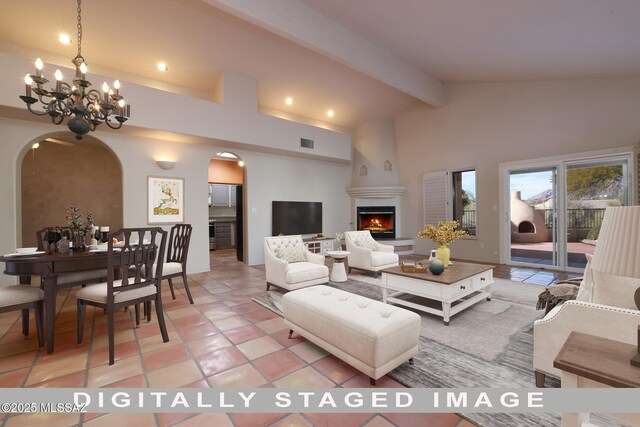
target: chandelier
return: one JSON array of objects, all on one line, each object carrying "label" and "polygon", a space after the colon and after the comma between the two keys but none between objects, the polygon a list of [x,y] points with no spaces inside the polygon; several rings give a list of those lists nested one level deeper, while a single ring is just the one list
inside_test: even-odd
[{"label": "chandelier", "polygon": [[[36,74],[29,74],[25,75],[26,94],[20,97],[26,104],[29,111],[34,114],[42,116],[49,115],[53,123],[57,125],[61,124],[67,116],[75,116],[68,121],[67,126],[75,135],[78,140],[90,131],[94,131],[98,125],[104,122],[109,128],[120,129],[125,121],[130,117],[130,105],[126,104],[124,98],[119,94],[120,84],[116,79],[112,88],[105,82],[102,86],[102,91],[90,89],[91,83],[86,80],[87,67],[81,53],[82,32],[81,15],[81,0],[77,0],[77,55],[72,61],[76,68],[76,73],[71,85],[63,81],[63,76],[59,69],[54,73],[56,84],[48,90],[44,86],[50,81],[43,77],[43,62],[39,57],[36,61]],[[42,111],[34,108],[37,104],[42,107]]]}]

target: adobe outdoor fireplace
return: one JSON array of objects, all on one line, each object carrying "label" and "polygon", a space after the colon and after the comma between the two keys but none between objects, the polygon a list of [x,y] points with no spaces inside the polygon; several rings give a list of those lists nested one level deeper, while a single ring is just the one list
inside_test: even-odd
[{"label": "adobe outdoor fireplace", "polygon": [[365,207],[357,207],[357,230],[369,230],[373,238],[396,238],[395,225],[395,206],[367,206]]}]

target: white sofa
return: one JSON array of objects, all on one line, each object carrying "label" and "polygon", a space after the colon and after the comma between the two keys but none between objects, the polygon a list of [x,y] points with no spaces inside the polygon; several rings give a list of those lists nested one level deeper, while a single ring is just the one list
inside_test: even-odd
[{"label": "white sofa", "polygon": [[390,245],[385,245],[375,241],[368,230],[350,231],[345,232],[345,236],[346,250],[350,252],[348,256],[349,273],[354,268],[375,272],[377,276],[380,270],[392,267],[399,265],[399,259],[398,255],[394,253],[394,247]]},{"label": "white sofa", "polygon": [[637,328],[640,323],[640,312],[635,304],[634,295],[640,284],[640,206],[607,208],[593,257],[587,255],[587,263],[576,301],[570,301],[555,307],[542,319],[534,322],[534,352],[533,365],[536,377],[536,386],[543,387],[546,374],[560,378],[560,370],[552,366],[553,362],[571,332],[576,331],[630,344],[637,345]]},{"label": "white sofa", "polygon": [[301,235],[292,235],[288,236],[264,237],[264,250],[267,290],[273,285],[289,290],[293,290],[329,282],[329,269],[324,264],[326,258],[322,255],[312,253],[305,248]]}]

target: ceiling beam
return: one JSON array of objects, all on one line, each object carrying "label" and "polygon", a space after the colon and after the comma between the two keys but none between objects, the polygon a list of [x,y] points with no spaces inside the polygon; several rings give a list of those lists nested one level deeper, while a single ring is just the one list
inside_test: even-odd
[{"label": "ceiling beam", "polygon": [[443,84],[393,53],[370,42],[363,37],[321,14],[308,6],[295,0],[201,0],[206,3],[277,34],[287,39],[328,57],[435,107],[443,106],[446,102],[445,88]]}]

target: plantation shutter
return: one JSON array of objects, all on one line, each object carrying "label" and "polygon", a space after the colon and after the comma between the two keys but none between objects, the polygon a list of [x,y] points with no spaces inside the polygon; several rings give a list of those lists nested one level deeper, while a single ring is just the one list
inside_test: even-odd
[{"label": "plantation shutter", "polygon": [[423,174],[423,225],[430,224],[436,225],[440,221],[451,219],[452,213],[452,209],[450,205],[450,200],[451,192],[449,182],[450,175],[449,172],[432,172]]}]

